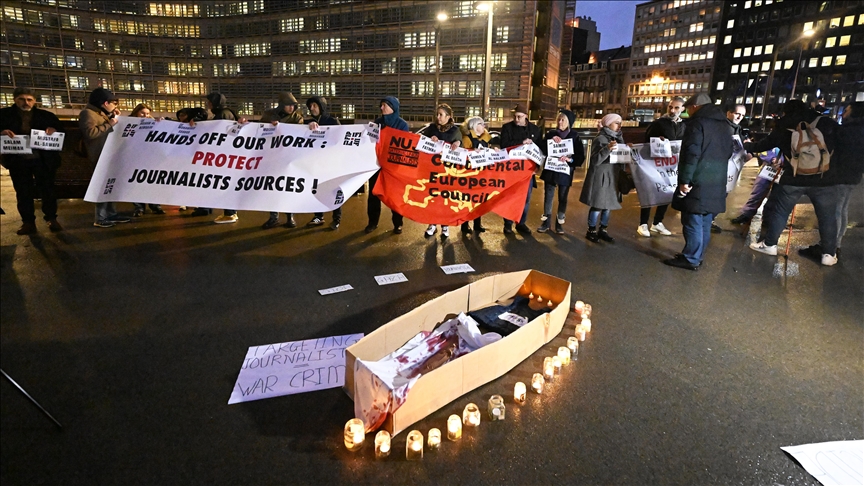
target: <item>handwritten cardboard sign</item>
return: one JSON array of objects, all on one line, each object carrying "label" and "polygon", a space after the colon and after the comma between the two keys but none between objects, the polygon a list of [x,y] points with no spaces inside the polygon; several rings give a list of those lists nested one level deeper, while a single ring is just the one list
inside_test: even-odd
[{"label": "handwritten cardboard sign", "polygon": [[18,135],[11,138],[4,135],[0,135],[0,153],[7,154],[14,154],[19,155],[32,154],[29,141],[30,136],[26,135]]},{"label": "handwritten cardboard sign", "polygon": [[30,145],[31,149],[38,149],[52,151],[62,151],[64,141],[65,137],[65,133],[59,132],[55,132],[51,135],[48,135],[45,131],[32,129],[30,139],[31,140]]},{"label": "handwritten cardboard sign", "polygon": [[249,347],[228,402],[232,404],[312,391],[340,387],[344,384],[345,374],[345,349],[362,338],[364,334],[352,334],[299,341]]}]

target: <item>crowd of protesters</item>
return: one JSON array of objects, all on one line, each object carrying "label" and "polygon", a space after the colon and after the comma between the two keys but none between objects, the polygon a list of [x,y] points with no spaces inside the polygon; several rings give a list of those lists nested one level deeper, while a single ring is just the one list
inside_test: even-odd
[{"label": "crowd of protesters", "polygon": [[[662,262],[674,267],[698,271],[713,233],[721,231],[714,219],[726,210],[727,164],[735,148],[733,135],[738,135],[749,159],[758,154],[762,162],[776,167],[778,175],[772,182],[758,177],[750,199],[732,224],[748,224],[765,198],[761,236],[749,246],[758,252],[776,256],[778,240],[796,203],[806,194],[813,204],[818,221],[820,242],[799,251],[827,266],[836,265],[848,218],[848,204],[854,188],[860,184],[864,170],[864,103],[856,102],[844,107],[842,125],[798,100],[787,101],[773,131],[759,141],[742,138],[740,123],[747,112],[742,105],[729,106],[725,113],[704,93],[688,99],[672,98],[666,114],[648,126],[644,137],[681,142],[677,187],[671,206],[680,212],[685,244],[682,252]],[[563,235],[569,196],[575,170],[585,162],[585,155],[574,126],[575,114],[563,108],[557,115],[554,128],[546,133],[528,120],[527,108],[520,103],[513,108],[513,120],[503,125],[499,139],[491,136],[482,117],[469,117],[459,126],[449,104],[435,106],[435,120],[417,133],[469,150],[535,144],[546,154],[547,141],[574,140],[575,154],[561,158],[570,171],[536,168],[543,183],[543,212],[537,232],[552,231]],[[621,117],[610,113],[599,120],[599,131],[591,143],[591,159],[578,201],[589,207],[586,238],[593,243],[615,243],[608,230],[611,211],[621,209],[620,179],[626,174],[622,164],[611,164],[610,155],[623,142]],[[22,224],[18,235],[36,234],[34,198],[41,197],[44,218],[50,231],[61,231],[53,182],[60,163],[60,152],[34,149],[30,155],[4,155],[2,164],[10,170]],[[78,117],[83,145],[91,162],[96,165],[108,135],[118,120],[118,98],[108,89],[96,88]],[[31,129],[43,130],[50,135],[61,127],[56,115],[36,107],[32,89],[17,88],[13,94],[15,105],[0,110],[0,134],[10,137],[29,134]],[[304,118],[298,100],[290,93],[280,93],[275,108],[265,111],[260,122],[304,124],[314,131],[321,125],[340,125],[329,112],[326,98],[312,95],[305,104],[310,116]],[[205,96],[205,108],[183,108],[176,113],[177,121],[192,124],[209,119],[248,122],[228,108],[226,98],[218,92]],[[668,205],[657,205],[650,225],[651,207],[641,207],[637,236],[672,235],[663,222]],[[400,117],[399,99],[388,95],[380,100],[381,116],[373,122],[380,126],[409,131],[408,123]],[[799,171],[796,163],[803,148],[792,143],[815,139],[824,160],[815,171]],[[113,202],[95,204],[94,226],[105,229],[133,219],[117,212]],[[371,193],[378,179],[378,172],[369,181],[366,234],[378,229],[382,201]],[[538,184],[533,176],[529,179],[524,211],[514,230],[522,234],[531,234],[527,218],[533,188]],[[460,226],[464,235],[486,231],[479,217]],[[225,209],[215,223],[235,223],[239,218],[236,210]],[[403,233],[404,217],[391,210],[393,234]],[[262,227],[268,230],[280,225],[279,214],[272,211]],[[129,116],[151,117],[151,108],[139,103]],[[333,210],[330,230],[340,228],[342,207]],[[324,213],[315,213],[306,227],[325,225]],[[142,217],[148,207],[143,203],[134,203],[133,217]],[[190,216],[209,216],[213,209],[198,207]],[[504,220],[504,234],[513,234],[515,221]],[[423,232],[427,238],[434,236],[438,229],[433,223]],[[288,215],[283,227],[297,227],[293,213]],[[152,214],[166,214],[159,204],[149,204]],[[449,238],[449,227],[440,226],[442,238]],[[557,193],[556,213],[552,212]],[[679,116],[684,109],[689,118]]]}]

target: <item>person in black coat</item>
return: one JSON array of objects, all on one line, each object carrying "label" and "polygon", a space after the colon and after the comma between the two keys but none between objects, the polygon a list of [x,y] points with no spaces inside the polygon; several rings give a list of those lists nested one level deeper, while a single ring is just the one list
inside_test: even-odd
[{"label": "person in black coat", "polygon": [[[17,232],[18,236],[37,233],[34,199],[41,196],[43,216],[48,225],[50,231],[61,231],[62,227],[57,221],[57,199],[55,193],[55,176],[61,162],[61,151],[50,151],[34,149],[30,155],[21,155],[5,154],[3,158],[3,164],[9,171],[16,192],[17,206],[23,224]],[[35,107],[36,101],[33,91],[27,88],[16,88],[13,93],[14,106],[0,109],[0,133],[11,138],[23,135],[30,135],[30,129],[42,130],[50,135],[58,131],[61,126],[59,119],[52,112]]]},{"label": "person in black coat", "polygon": [[[329,114],[326,97],[313,96],[305,102],[311,116],[303,121],[309,125],[310,130],[316,130],[319,125],[328,126],[340,125],[339,121],[334,117]],[[334,210],[332,214],[333,220],[329,228],[336,231],[341,223],[342,206]],[[318,213],[314,213],[314,217],[305,225],[308,227],[320,226],[324,224],[325,220],[322,211]]]},{"label": "person in black coat", "polygon": [[[388,96],[381,99],[380,104],[380,108],[382,115],[373,121],[382,128],[387,127],[406,132],[410,130],[408,123],[400,117],[400,103],[397,97]],[[368,223],[364,231],[369,234],[378,227],[381,211],[381,200],[373,194],[373,190],[377,182],[380,171],[378,171],[370,178],[367,205],[367,209]],[[403,230],[403,216],[394,210],[391,209],[393,228],[393,234],[401,234]]]},{"label": "person in black coat", "polygon": [[710,241],[711,225],[715,215],[725,211],[726,192],[725,192],[728,161],[733,152],[732,131],[722,110],[713,104],[710,97],[705,93],[692,96],[685,104],[689,118],[682,142],[678,170],[678,187],[671,206],[680,211],[685,241],[684,249],[676,257],[662,261],[668,265],[693,270],[698,269],[704,258],[705,252]]},{"label": "person in black coat", "polygon": [[[213,120],[226,120],[239,121],[235,112],[226,106],[227,98],[222,94],[218,92],[211,92],[205,98],[205,106],[213,115]],[[228,224],[235,223],[240,219],[235,209],[223,209],[223,216],[219,216],[213,221],[218,224]],[[197,207],[190,215],[194,217],[212,214],[212,208]],[[194,124],[194,118],[191,120],[186,120]],[[190,111],[187,116],[191,115]]]},{"label": "person in black coat", "polygon": [[[544,168],[540,177],[544,182],[544,212],[541,218],[541,226],[536,230],[540,233],[545,233],[550,229],[553,199],[556,187],[558,191],[558,208],[555,229],[555,234],[564,234],[563,224],[565,223],[565,217],[569,192],[572,185],[574,169],[581,166],[585,159],[582,145],[578,135],[572,127],[576,117],[571,110],[560,110],[556,120],[557,128],[548,132],[544,139],[547,143],[550,139],[556,144],[567,138],[573,141],[574,152],[572,156],[561,156],[561,161],[567,163],[569,172],[565,173]],[[544,143],[540,145],[544,154],[548,155],[548,144]]]},{"label": "person in black coat", "polygon": [[[442,140],[451,144],[451,149],[455,149],[460,146],[462,137],[460,129],[454,122],[452,108],[447,104],[439,104],[436,110],[436,122],[428,124],[419,131],[420,134],[430,138],[435,142]],[[436,231],[436,225],[430,224],[425,232],[425,237],[430,237],[434,235]],[[443,239],[449,237],[449,226],[441,226],[442,235]]]},{"label": "person in black coat", "polygon": [[[651,123],[646,131],[645,143],[650,143],[651,137],[660,138],[672,141],[683,139],[686,125],[680,116],[684,106],[684,98],[674,96],[667,107],[667,114]],[[665,204],[656,206],[655,215],[650,229],[648,224],[652,207],[645,207],[640,209],[640,223],[636,233],[644,237],[651,237],[651,231],[668,237],[672,233],[662,224],[669,204]]]},{"label": "person in black coat", "polygon": [[[528,108],[522,103],[516,105],[513,111],[514,119],[502,126],[500,138],[500,147],[507,148],[529,143],[540,144],[542,135],[540,129],[528,119]],[[532,230],[526,225],[530,202],[533,188],[536,184],[533,175],[528,182],[528,190],[525,204],[522,215],[515,228],[520,234],[530,234]],[[513,221],[504,219],[504,234],[513,234]]]}]

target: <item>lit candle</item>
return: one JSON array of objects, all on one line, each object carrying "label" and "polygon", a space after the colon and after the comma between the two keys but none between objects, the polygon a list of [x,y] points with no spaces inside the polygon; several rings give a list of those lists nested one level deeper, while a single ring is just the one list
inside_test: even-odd
[{"label": "lit candle", "polygon": [[435,450],[439,449],[442,440],[441,431],[437,428],[432,428],[428,433],[427,440],[427,444],[430,450]]},{"label": "lit candle", "polygon": [[499,395],[492,395],[489,400],[488,405],[488,412],[491,420],[504,420],[505,418],[506,406],[505,406],[503,397]]},{"label": "lit candle", "polygon": [[534,295],[533,292],[530,292],[528,297],[531,301],[532,300],[534,299]]},{"label": "lit candle", "polygon": [[574,311],[581,316],[585,305],[583,301],[579,300],[575,303],[574,307]]},{"label": "lit candle", "polygon": [[543,375],[539,373],[534,373],[532,377],[531,385],[533,391],[542,395],[545,382]]},{"label": "lit candle", "polygon": [[562,361],[560,357],[556,355],[552,357],[552,361],[556,375],[561,373],[562,365],[563,365]]},{"label": "lit candle", "polygon": [[543,375],[546,380],[551,381],[553,380],[555,373],[555,368],[551,357],[545,357],[543,364]]},{"label": "lit candle", "polygon": [[363,421],[357,418],[353,418],[345,424],[344,433],[344,444],[349,451],[356,451],[362,448],[365,437],[365,427]]},{"label": "lit candle", "polygon": [[571,356],[572,360],[578,360],[579,344],[579,340],[574,336],[572,337],[568,337],[567,342],[567,346],[571,352]]},{"label": "lit candle", "polygon": [[477,405],[473,403],[469,403],[465,408],[463,412],[463,425],[469,427],[476,427],[480,425],[481,418],[481,414],[479,409]]},{"label": "lit candle", "polygon": [[563,365],[568,365],[571,360],[571,350],[564,346],[559,347],[557,355]]},{"label": "lit candle", "polygon": [[517,382],[514,387],[514,399],[517,403],[524,404],[526,401],[526,385],[522,382]]},{"label": "lit candle", "polygon": [[551,308],[555,306],[554,305],[552,301],[550,299],[547,303],[547,307]]},{"label": "lit candle", "polygon": [[586,337],[586,332],[584,327],[581,324],[576,326],[575,331],[575,337],[577,337],[580,342],[584,341]]},{"label": "lit candle", "polygon": [[408,435],[406,441],[406,460],[423,460],[424,444],[424,438],[422,433],[417,430],[412,430]]},{"label": "lit candle", "polygon": [[582,318],[590,318],[592,313],[592,306],[589,304],[585,304],[582,312],[581,315]]},{"label": "lit candle", "polygon": [[390,455],[391,447],[391,437],[389,433],[385,430],[381,430],[376,434],[374,442],[375,444],[375,454],[376,458],[384,458]]},{"label": "lit candle", "polygon": [[452,441],[456,441],[461,439],[462,433],[462,423],[461,418],[457,415],[454,414],[449,417],[447,421],[448,439]]},{"label": "lit candle", "polygon": [[591,319],[586,317],[581,320],[581,325],[586,331],[587,332],[591,332]]}]

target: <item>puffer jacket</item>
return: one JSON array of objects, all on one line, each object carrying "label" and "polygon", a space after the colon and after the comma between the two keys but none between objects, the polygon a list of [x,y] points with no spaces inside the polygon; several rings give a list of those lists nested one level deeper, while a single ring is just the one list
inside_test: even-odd
[{"label": "puffer jacket", "polygon": [[680,211],[698,214],[718,214],[725,211],[726,191],[726,182],[728,167],[728,161],[733,152],[732,131],[724,112],[716,106],[708,104],[701,107],[688,121],[681,148],[678,169],[678,183],[692,186],[691,191],[684,197],[673,197],[672,207]]}]

